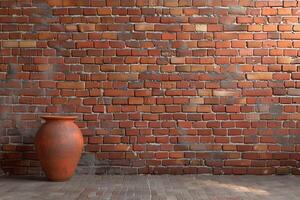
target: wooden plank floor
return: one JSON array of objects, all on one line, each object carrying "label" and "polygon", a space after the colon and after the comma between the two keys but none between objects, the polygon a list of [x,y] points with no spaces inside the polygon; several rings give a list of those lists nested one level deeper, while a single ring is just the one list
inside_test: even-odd
[{"label": "wooden plank floor", "polygon": [[69,182],[48,182],[45,178],[13,177],[0,177],[0,200],[16,200],[20,199],[25,200],[80,200],[90,199],[95,200],[176,200],[270,200],[300,200],[300,177],[294,176],[223,176],[201,175],[192,175],[174,176],[170,175],[154,176],[147,175],[127,176],[118,175],[114,176],[95,176],[82,175],[74,176]]}]

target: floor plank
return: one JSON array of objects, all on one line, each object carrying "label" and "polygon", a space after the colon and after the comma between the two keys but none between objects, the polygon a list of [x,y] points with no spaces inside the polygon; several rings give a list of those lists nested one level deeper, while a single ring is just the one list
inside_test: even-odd
[{"label": "floor plank", "polygon": [[294,176],[223,176],[201,175],[184,175],[180,176],[164,175],[158,176],[144,175],[126,176],[122,175],[106,176],[79,175],[75,176],[69,181],[65,182],[48,182],[45,178],[23,177],[0,177],[0,200],[14,200],[16,199],[29,200],[35,199],[50,200],[54,199],[59,200],[94,200],[98,199],[105,200],[263,200],[299,200],[300,192],[299,188],[300,182],[300,177]]}]

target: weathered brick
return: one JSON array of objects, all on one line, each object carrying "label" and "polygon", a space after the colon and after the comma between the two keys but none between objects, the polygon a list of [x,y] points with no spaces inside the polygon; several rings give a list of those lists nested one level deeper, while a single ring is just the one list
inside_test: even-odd
[{"label": "weathered brick", "polygon": [[299,96],[300,94],[300,89],[290,88],[288,90],[288,95],[297,96]]},{"label": "weathered brick", "polygon": [[249,28],[248,27],[247,25],[224,25],[224,31],[245,31]]},{"label": "weathered brick", "polygon": [[2,41],[2,46],[6,48],[15,48],[19,47],[19,42],[17,41]]},{"label": "weathered brick", "polygon": [[247,90],[243,90],[242,94],[246,96],[271,96],[272,94],[272,90],[270,89],[247,89],[249,90],[245,89]]},{"label": "weathered brick", "polygon": [[237,96],[238,94],[238,92],[237,91],[227,90],[213,90],[213,95],[216,96],[230,96],[234,97],[232,96]]},{"label": "weathered brick", "polygon": [[22,67],[22,70],[25,71],[34,71],[41,72],[46,71],[46,72],[50,70],[51,70],[51,66],[49,65],[26,65]]},{"label": "weathered brick", "polygon": [[208,29],[206,24],[196,24],[196,31],[199,32],[207,32],[207,28]]}]

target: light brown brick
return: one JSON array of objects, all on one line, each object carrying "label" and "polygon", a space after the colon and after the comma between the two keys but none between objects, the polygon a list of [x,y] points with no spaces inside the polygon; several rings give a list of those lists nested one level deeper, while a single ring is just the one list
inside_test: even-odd
[{"label": "light brown brick", "polygon": [[238,92],[237,91],[227,90],[213,90],[213,96],[237,96],[238,94]]},{"label": "light brown brick", "polygon": [[174,64],[181,64],[185,63],[185,58],[183,57],[172,57],[171,59],[171,63]]},{"label": "light brown brick", "polygon": [[257,72],[255,73],[247,73],[247,79],[250,80],[272,80],[272,73],[266,72]]},{"label": "light brown brick", "polygon": [[196,24],[196,31],[199,32],[207,32],[207,25],[205,24]]},{"label": "light brown brick", "polygon": [[19,47],[24,48],[32,48],[36,47],[36,41],[28,41],[24,40],[26,41],[20,41],[19,43]]},{"label": "light brown brick", "polygon": [[136,24],[135,26],[135,30],[138,31],[153,31],[154,29],[154,24]]},{"label": "light brown brick", "polygon": [[288,91],[288,95],[296,96],[300,96],[300,89],[293,88],[289,88]]}]

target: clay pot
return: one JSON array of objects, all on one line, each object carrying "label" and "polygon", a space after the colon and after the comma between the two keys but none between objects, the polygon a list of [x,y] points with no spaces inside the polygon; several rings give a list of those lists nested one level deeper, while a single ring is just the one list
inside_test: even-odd
[{"label": "clay pot", "polygon": [[49,180],[54,181],[63,181],[67,180],[72,177],[74,173],[82,152],[83,144],[83,139],[81,131],[78,127],[73,121],[77,118],[73,116],[42,116],[42,118],[47,121],[41,126],[36,135],[35,141],[35,145],[38,157],[41,163],[42,168]]}]

